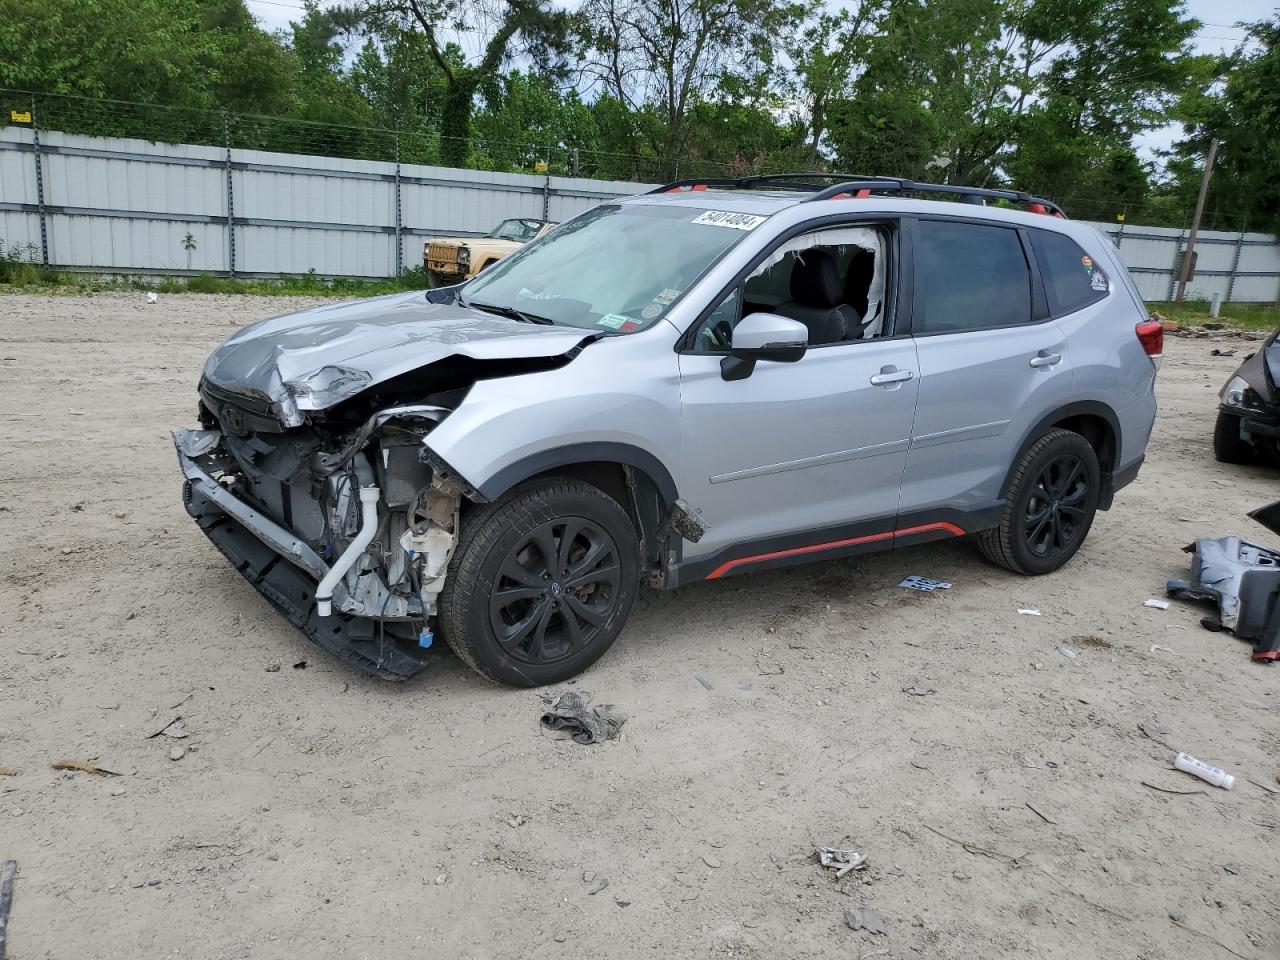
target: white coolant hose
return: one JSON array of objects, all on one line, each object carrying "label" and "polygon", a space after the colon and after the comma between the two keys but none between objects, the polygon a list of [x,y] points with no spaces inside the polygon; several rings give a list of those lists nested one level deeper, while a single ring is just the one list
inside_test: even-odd
[{"label": "white coolant hose", "polygon": [[322,618],[331,615],[333,592],[339,582],[362,554],[376,534],[378,525],[377,505],[380,499],[380,490],[375,484],[359,488],[361,507],[361,525],[355,537],[318,584],[316,592],[317,612]]}]

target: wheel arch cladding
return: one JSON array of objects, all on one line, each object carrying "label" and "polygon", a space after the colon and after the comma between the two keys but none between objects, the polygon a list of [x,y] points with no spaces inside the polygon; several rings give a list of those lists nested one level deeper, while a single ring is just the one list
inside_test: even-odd
[{"label": "wheel arch cladding", "polygon": [[1077,401],[1059,408],[1040,419],[1024,436],[1001,488],[1002,495],[1008,487],[1017,464],[1029,448],[1043,435],[1053,429],[1064,429],[1079,434],[1088,442],[1097,455],[1102,483],[1098,508],[1103,511],[1110,507],[1114,493],[1113,475],[1118,465],[1116,459],[1121,448],[1121,429],[1118,416],[1110,406],[1098,401]]},{"label": "wheel arch cladding", "polygon": [[593,442],[565,446],[540,452],[503,468],[476,488],[487,501],[493,501],[517,485],[532,478],[555,475],[573,477],[593,485],[614,499],[628,512],[642,539],[647,561],[654,564],[658,559],[656,551],[663,522],[678,498],[676,486],[670,472],[660,460],[649,452],[629,444],[605,442]]}]

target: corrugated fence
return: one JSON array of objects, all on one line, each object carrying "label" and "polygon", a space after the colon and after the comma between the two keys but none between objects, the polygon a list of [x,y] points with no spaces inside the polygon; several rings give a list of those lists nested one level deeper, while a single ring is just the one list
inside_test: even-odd
[{"label": "corrugated fence", "polygon": [[[436,235],[479,236],[509,216],[564,220],[604,200],[648,189],[646,184],[507,173],[75,135],[20,126],[0,127],[0,239],[34,253],[34,259],[62,269],[125,274],[211,273],[259,278],[314,271],[324,277],[384,278],[421,263],[423,239]],[[1280,243],[1270,234],[1203,231],[1198,235],[1196,272],[1187,296],[1250,302],[1280,302]],[[1146,300],[1167,300],[1173,296],[1179,254],[1186,240],[1186,230],[1101,222],[1095,225],[1112,237]]]}]

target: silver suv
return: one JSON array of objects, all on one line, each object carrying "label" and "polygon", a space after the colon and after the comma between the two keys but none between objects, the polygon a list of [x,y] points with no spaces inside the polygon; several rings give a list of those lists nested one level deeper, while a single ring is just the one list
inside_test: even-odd
[{"label": "silver suv", "polygon": [[1067,220],[1054,205],[1022,193],[813,175],[680,183],[591,209],[460,286],[315,308],[239,330],[211,355],[200,383],[199,427],[175,432],[187,509],[205,533],[257,589],[320,646],[379,676],[402,679],[421,669],[438,630],[462,659],[488,678],[515,685],[543,685],[575,675],[604,654],[621,631],[641,583],[661,587],[954,537],[969,537],[989,559],[1023,575],[1054,572],[1077,552],[1095,516],[1139,470],[1155,415],[1154,382],[1163,339],[1110,243],[1093,228]]}]

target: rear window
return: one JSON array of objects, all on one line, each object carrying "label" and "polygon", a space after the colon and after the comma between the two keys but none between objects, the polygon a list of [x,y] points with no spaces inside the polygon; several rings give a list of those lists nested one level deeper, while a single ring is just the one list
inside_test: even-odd
[{"label": "rear window", "polygon": [[1051,313],[1055,316],[1071,313],[1106,297],[1109,290],[1109,280],[1101,268],[1077,243],[1061,234],[1043,230],[1031,230],[1032,243],[1038,265],[1044,280]]},{"label": "rear window", "polygon": [[1013,229],[957,222],[921,220],[919,224],[917,314],[912,331],[919,333],[961,332],[1026,324],[1032,320],[1029,270],[1019,237]]}]

